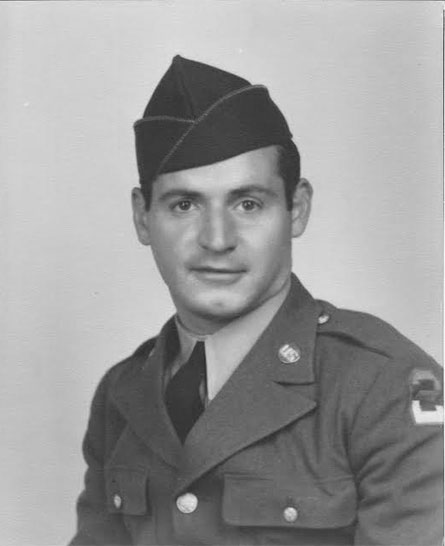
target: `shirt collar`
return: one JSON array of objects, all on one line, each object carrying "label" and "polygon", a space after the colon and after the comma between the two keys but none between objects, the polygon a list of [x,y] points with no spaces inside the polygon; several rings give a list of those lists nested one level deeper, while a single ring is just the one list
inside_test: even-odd
[{"label": "shirt collar", "polygon": [[196,341],[205,341],[205,346],[207,373],[207,397],[209,401],[213,399],[231,375],[251,349],[283,303],[290,289],[290,279],[277,294],[252,311],[234,320],[211,335],[197,335],[186,328],[181,322],[178,316],[175,317],[180,346],[180,357],[183,362],[187,361],[190,356]]}]

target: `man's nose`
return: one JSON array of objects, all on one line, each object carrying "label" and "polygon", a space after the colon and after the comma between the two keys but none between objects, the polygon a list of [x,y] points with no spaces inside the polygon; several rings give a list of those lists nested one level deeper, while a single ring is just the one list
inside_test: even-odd
[{"label": "man's nose", "polygon": [[237,236],[235,223],[228,211],[212,209],[204,213],[201,222],[199,232],[199,244],[205,249],[220,253],[232,250],[236,247]]}]

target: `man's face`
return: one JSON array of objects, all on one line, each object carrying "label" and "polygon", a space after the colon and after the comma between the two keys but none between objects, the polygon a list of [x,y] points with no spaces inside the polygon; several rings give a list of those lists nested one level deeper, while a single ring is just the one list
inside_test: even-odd
[{"label": "man's face", "polygon": [[275,145],[245,153],[211,165],[160,175],[153,185],[151,205],[148,211],[144,209],[142,196],[138,188],[133,191],[134,218],[140,241],[151,246],[159,270],[169,289],[179,315],[184,324],[196,332],[208,333],[255,308],[278,292],[288,281],[291,269],[291,237],[300,235],[304,229],[310,206],[310,191],[299,188],[294,201],[302,200],[306,204],[296,203],[290,212],[286,206],[284,184],[278,170],[278,153]]}]

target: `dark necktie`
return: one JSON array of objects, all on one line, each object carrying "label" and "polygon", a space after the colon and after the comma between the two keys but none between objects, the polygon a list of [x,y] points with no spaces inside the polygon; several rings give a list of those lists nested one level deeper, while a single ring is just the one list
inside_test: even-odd
[{"label": "dark necktie", "polygon": [[181,441],[183,443],[188,433],[204,409],[204,405],[200,395],[200,386],[206,378],[206,364],[204,342],[197,342],[189,359],[179,370],[173,377],[168,384],[166,389],[165,398],[167,409],[172,422]]}]

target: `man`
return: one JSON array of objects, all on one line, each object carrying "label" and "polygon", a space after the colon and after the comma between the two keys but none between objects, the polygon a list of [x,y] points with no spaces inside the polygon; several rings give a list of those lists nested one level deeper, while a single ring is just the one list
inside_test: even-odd
[{"label": "man", "polygon": [[426,354],[388,325],[372,316],[338,309],[325,302],[314,300],[291,272],[291,239],[303,234],[310,214],[312,191],[309,182],[300,177],[299,154],[285,119],[264,88],[221,70],[176,56],[151,98],[142,119],[135,123],[137,155],[141,186],[132,192],[135,227],[141,244],[150,245],[161,274],[168,287],[177,311],[155,338],[144,343],[132,356],[112,368],[100,383],[94,399],[83,449],[88,466],[84,491],[78,501],[78,531],[71,544],[261,544],[324,545],[343,544],[429,545],[441,543],[442,452],[441,427],[442,419],[440,369]]}]

